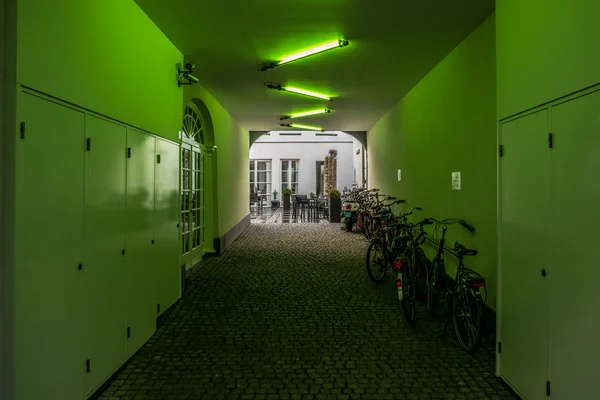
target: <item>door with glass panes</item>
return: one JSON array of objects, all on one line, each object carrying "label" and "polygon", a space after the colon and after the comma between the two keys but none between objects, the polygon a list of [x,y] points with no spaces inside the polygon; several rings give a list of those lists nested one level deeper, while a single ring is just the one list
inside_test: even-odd
[{"label": "door with glass panes", "polygon": [[281,160],[281,188],[282,190],[287,188],[291,189],[294,193],[298,194],[298,168],[299,160]]},{"label": "door with glass panes", "polygon": [[203,139],[202,133],[204,126],[199,111],[191,102],[186,108],[183,124],[182,144],[181,149],[182,154],[181,183],[182,208],[181,213],[181,235],[182,257],[187,270],[199,262],[204,254],[205,230],[205,153],[202,145]]},{"label": "door with glass panes", "polygon": [[272,192],[272,179],[271,160],[256,160],[252,159],[249,164],[250,178],[249,176],[250,184],[250,193],[255,193],[264,195],[263,202],[270,203]]}]

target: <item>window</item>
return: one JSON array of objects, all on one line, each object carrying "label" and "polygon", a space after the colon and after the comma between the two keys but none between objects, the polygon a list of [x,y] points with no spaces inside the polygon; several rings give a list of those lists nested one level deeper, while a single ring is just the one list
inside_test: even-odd
[{"label": "window", "polygon": [[249,166],[250,172],[250,192],[262,193],[267,194],[267,204],[270,199],[272,188],[271,189],[272,175],[271,160],[250,160]]},{"label": "window", "polygon": [[298,194],[298,170],[299,160],[281,160],[281,180],[282,184],[281,189],[290,188],[294,193]]}]

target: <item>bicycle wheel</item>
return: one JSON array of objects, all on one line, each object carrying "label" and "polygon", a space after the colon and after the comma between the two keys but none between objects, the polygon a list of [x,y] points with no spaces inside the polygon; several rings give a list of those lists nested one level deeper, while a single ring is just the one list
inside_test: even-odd
[{"label": "bicycle wheel", "polygon": [[426,305],[427,311],[431,314],[433,313],[437,300],[437,296],[436,289],[438,273],[439,270],[438,265],[438,260],[436,257],[431,264],[427,266],[426,287]]},{"label": "bicycle wheel", "polygon": [[384,243],[378,240],[373,240],[369,246],[367,252],[366,263],[367,271],[369,278],[373,281],[380,284],[383,280],[387,271],[387,267],[388,261],[386,256],[385,251]]},{"label": "bicycle wheel", "polygon": [[403,294],[402,307],[405,318],[410,325],[414,325],[416,322],[416,313],[417,315],[416,306],[417,302],[416,295],[416,274],[414,266],[414,262],[409,261],[408,264],[403,267],[402,272],[402,288]]},{"label": "bicycle wheel", "polygon": [[363,221],[363,223],[365,227],[366,231],[366,237],[369,239],[373,239],[373,232],[374,228],[373,224],[373,220],[370,213],[369,213],[366,218],[366,222],[364,218]]},{"label": "bicycle wheel", "polygon": [[453,306],[453,320],[456,335],[460,345],[467,353],[473,352],[479,344],[481,339],[481,331],[483,307],[483,301],[480,292],[474,288],[468,287],[464,289],[459,288],[459,292],[454,297]]}]

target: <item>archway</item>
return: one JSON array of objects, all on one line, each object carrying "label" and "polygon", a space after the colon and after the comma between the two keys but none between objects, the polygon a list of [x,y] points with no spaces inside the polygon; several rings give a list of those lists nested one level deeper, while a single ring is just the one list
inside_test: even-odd
[{"label": "archway", "polygon": [[215,252],[214,243],[216,225],[217,205],[215,198],[217,192],[216,187],[216,174],[214,150],[215,150],[212,120],[205,103],[198,99],[193,99],[185,106],[181,135],[182,144],[181,149],[181,183],[182,207],[181,211],[182,227],[181,249],[182,253],[182,261],[187,271],[199,262],[205,254]]}]

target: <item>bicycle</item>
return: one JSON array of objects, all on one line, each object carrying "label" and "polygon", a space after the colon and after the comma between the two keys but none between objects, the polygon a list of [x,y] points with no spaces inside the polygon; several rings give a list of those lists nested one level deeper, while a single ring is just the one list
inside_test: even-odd
[{"label": "bicycle", "polygon": [[[445,238],[447,230],[447,225],[458,223],[473,233],[475,229],[463,220],[451,219],[440,221],[433,219],[427,220],[436,224],[436,228],[442,227],[443,231],[440,241],[437,245],[437,251],[431,266],[427,270],[426,294],[428,311],[432,312],[434,308],[437,288],[441,286],[445,296],[448,315],[444,323],[442,335],[445,335],[450,317],[452,317],[456,336],[461,347],[468,353],[472,353],[481,342],[483,309],[487,296],[487,290],[485,278],[478,273],[464,266],[464,258],[468,256],[474,256],[478,254],[477,250],[469,249],[456,241],[452,250],[445,247]],[[446,273],[444,258],[445,251],[455,256],[458,260],[458,265],[454,279]],[[483,289],[484,297],[480,294]]]},{"label": "bicycle", "polygon": [[[385,196],[385,198],[376,201],[370,210],[365,211],[366,216],[362,216],[367,220],[364,224],[367,230],[366,237],[371,240],[378,238],[382,227],[384,227],[389,223],[391,223],[398,218],[392,214],[392,208],[394,205],[403,203],[406,201],[390,196]],[[384,203],[387,201],[393,201],[390,203]]]},{"label": "bicycle", "polygon": [[[378,283],[382,282],[388,269],[389,264],[395,259],[395,254],[401,254],[405,249],[408,237],[401,232],[410,227],[406,217],[413,214],[414,210],[422,210],[418,207],[414,207],[408,212],[397,217],[390,213],[383,217],[377,217],[379,227],[367,250],[366,262],[367,272],[369,277],[373,282]],[[387,206],[391,206],[394,204],[405,200],[396,200]]]},{"label": "bicycle", "polygon": [[[420,289],[420,280],[426,260],[425,253],[421,247],[426,238],[426,234],[423,229],[423,225],[428,223],[427,219],[415,224],[411,224],[404,232],[407,236],[404,250],[394,262],[394,269],[397,273],[396,285],[398,290],[398,297],[401,302],[406,321],[411,325],[416,324],[417,306],[417,297],[421,294]],[[420,229],[416,230],[417,225]]]}]

